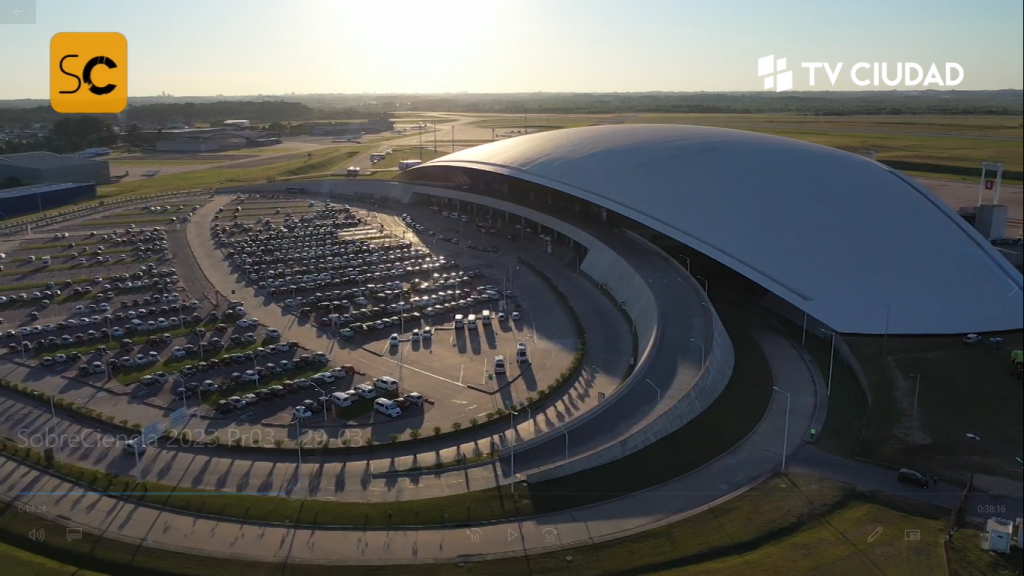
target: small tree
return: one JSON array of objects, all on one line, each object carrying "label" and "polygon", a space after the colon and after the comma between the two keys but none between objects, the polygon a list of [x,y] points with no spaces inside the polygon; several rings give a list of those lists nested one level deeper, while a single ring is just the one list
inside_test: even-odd
[{"label": "small tree", "polygon": [[418,429],[414,429],[409,432],[409,434],[410,438],[415,440],[416,439],[420,438],[422,432]]},{"label": "small tree", "polygon": [[462,426],[461,422],[456,421],[451,424],[451,428],[453,431],[457,431],[461,429],[463,427]]},{"label": "small tree", "polygon": [[469,425],[471,426],[475,426],[479,424],[479,420],[475,417],[474,417],[469,420]]},{"label": "small tree", "polygon": [[400,434],[390,434],[388,438],[389,443],[396,443],[398,442],[400,438]]},{"label": "small tree", "polygon": [[368,437],[366,441],[366,445],[369,446],[371,446],[375,444],[375,442],[373,438],[372,437]]},{"label": "small tree", "polygon": [[435,436],[440,435],[442,431],[442,428],[439,426],[434,426],[433,428],[433,432]]}]

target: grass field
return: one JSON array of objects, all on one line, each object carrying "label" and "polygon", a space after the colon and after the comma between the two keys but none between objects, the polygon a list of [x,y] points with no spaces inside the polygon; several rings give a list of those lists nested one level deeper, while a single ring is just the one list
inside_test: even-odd
[{"label": "grass field", "polygon": [[961,528],[950,542],[949,554],[950,576],[1018,576],[1024,569],[1024,555],[1020,547],[1014,547],[1010,555],[1002,555],[981,549],[980,543],[984,533],[977,530]]},{"label": "grass field", "polygon": [[[405,576],[515,576],[526,575],[591,576],[599,574],[706,574],[735,576],[789,574],[830,575],[891,574],[930,576],[944,572],[940,537],[944,523],[930,510],[900,510],[890,502],[876,501],[854,492],[853,487],[807,476],[784,476],[770,479],[747,492],[702,513],[669,525],[617,540],[539,555],[458,565],[444,563],[395,566],[346,566],[343,572],[350,576],[380,576],[398,574]],[[25,536],[31,528],[43,528],[49,535],[63,532],[59,525],[5,508],[0,516],[0,539],[58,561],[143,576],[159,570],[169,574],[232,576],[245,575],[325,576],[338,573],[337,565],[268,564],[221,557],[202,557],[100,539],[87,533],[82,540],[46,539],[45,543],[34,543]],[[913,543],[904,540],[904,529],[921,530],[921,540]],[[886,529],[869,543],[867,539],[878,525]]]},{"label": "grass field", "polygon": [[334,146],[309,151],[313,158],[308,159],[304,153],[283,157],[279,163],[271,159],[267,165],[239,168],[214,166],[210,168],[158,176],[151,179],[125,182],[101,187],[99,195],[102,199],[128,194],[149,193],[208,188],[258,182],[264,182],[268,179],[284,178],[328,172],[345,165],[347,161],[366,149],[359,146]]},{"label": "grass field", "polygon": [[1020,117],[998,116],[915,116],[908,115],[888,116],[881,115],[824,117],[804,115],[768,114],[640,114],[626,120],[627,123],[647,123],[688,124],[739,128],[744,129],[754,126],[782,129],[803,128],[818,130],[866,130],[905,133],[953,134],[1018,138],[1024,138],[1024,120]]},{"label": "grass field", "polygon": [[370,170],[394,169],[398,168],[401,161],[406,160],[418,160],[422,159],[425,162],[450,154],[450,151],[440,149],[436,152],[425,144],[422,151],[416,146],[406,147],[395,147],[392,154],[388,155],[382,160],[371,166]]},{"label": "grass field", "polygon": [[[811,142],[854,152],[864,149],[875,150],[879,161],[889,160],[926,163],[976,168],[982,161],[1003,162],[1007,170],[1021,171],[1024,166],[1024,124],[1020,117],[908,116],[867,116],[829,117],[771,114],[752,115],[734,114],[626,114],[622,115],[531,115],[526,117],[527,127],[533,130],[575,127],[618,121],[625,123],[687,124],[731,128],[767,133]],[[503,116],[475,121],[471,125],[488,128],[515,129],[524,127],[523,116]],[[984,138],[1008,138],[1002,140]]]},{"label": "grass field", "polygon": [[[889,337],[885,343],[885,357],[882,351],[883,339],[875,337],[846,338],[870,382],[873,403],[867,414],[867,424],[859,455],[895,466],[918,467],[923,472],[963,480],[971,472],[991,474],[1022,481],[1021,466],[1014,459],[1021,456],[1021,439],[1024,434],[1024,417],[1020,409],[1024,401],[1021,382],[1010,375],[1010,350],[1023,348],[1024,338],[1020,332],[1000,335],[1006,340],[1002,349],[995,349],[985,344],[966,346],[956,337]],[[981,437],[980,441],[967,439],[967,432]],[[916,422],[914,418],[914,394],[917,398]]]},{"label": "grass field", "polygon": [[2,573],[6,576],[100,576],[101,573],[85,570],[49,559],[15,547],[0,543],[0,563],[3,567]]}]

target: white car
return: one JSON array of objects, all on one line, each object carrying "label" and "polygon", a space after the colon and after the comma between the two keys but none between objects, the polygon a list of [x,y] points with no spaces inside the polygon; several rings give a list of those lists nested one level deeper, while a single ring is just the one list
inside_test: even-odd
[{"label": "white car", "polygon": [[982,337],[980,335],[971,333],[967,335],[963,338],[963,343],[971,345],[978,343],[982,341]]},{"label": "white car", "polygon": [[288,299],[284,301],[284,306],[287,307],[294,307],[298,304],[297,303],[294,299]]},{"label": "white car", "polygon": [[500,323],[507,320],[507,316],[504,312],[499,312],[497,315],[497,319]]},{"label": "white car", "polygon": [[393,333],[389,338],[389,345],[393,347],[398,346],[400,343],[400,339],[398,334],[397,333]]},{"label": "white car", "polygon": [[172,357],[179,358],[183,357],[187,355],[186,351],[181,347],[175,347],[172,351],[171,353]]},{"label": "white car", "polygon": [[240,328],[246,328],[250,327],[250,325],[249,321],[243,318],[244,319],[241,319],[236,322],[236,326]]},{"label": "white car", "polygon": [[266,335],[268,338],[277,339],[281,337],[281,333],[278,329],[274,328],[266,328]]},{"label": "white car", "polygon": [[134,438],[126,441],[124,444],[122,449],[124,453],[138,455],[143,454],[146,450],[146,445],[140,438]]},{"label": "white car", "polygon": [[421,334],[419,330],[418,329],[414,329],[411,334],[410,336],[410,340],[415,342],[420,340],[421,336]]},{"label": "white car", "polygon": [[354,390],[358,396],[369,399],[376,397],[376,390],[372,387],[368,385],[364,384],[359,385],[355,386]]},{"label": "white car", "polygon": [[431,327],[427,327],[422,330],[421,335],[421,339],[425,339],[424,340],[432,338],[433,330]]},{"label": "white car", "polygon": [[521,318],[521,313],[519,312],[513,312],[510,318],[514,321],[519,321]]},{"label": "white car", "polygon": [[374,379],[374,386],[379,389],[387,391],[397,391],[399,383],[396,379],[388,376],[383,376]]},{"label": "white car", "polygon": [[422,406],[424,403],[424,399],[422,395],[416,392],[411,392],[404,396],[405,400],[409,402],[412,406]]},{"label": "white car", "polygon": [[293,415],[295,419],[302,420],[307,419],[312,417],[313,413],[309,409],[304,406],[296,406],[293,411]]}]

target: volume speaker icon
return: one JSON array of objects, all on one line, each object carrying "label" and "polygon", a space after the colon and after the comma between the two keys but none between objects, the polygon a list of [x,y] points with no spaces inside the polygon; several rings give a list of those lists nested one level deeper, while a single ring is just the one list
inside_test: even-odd
[{"label": "volume speaker icon", "polygon": [[45,538],[45,534],[44,529],[40,528],[38,529],[34,529],[29,531],[28,535],[30,539],[36,542],[41,542]]}]

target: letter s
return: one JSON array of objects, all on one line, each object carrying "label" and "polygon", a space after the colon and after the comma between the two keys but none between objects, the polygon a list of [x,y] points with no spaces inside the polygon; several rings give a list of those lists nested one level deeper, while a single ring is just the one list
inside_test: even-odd
[{"label": "letter s", "polygon": [[62,73],[76,79],[77,85],[75,89],[70,91],[60,91],[60,94],[72,94],[77,92],[81,88],[82,82],[80,78],[75,74],[69,72],[64,69],[64,61],[69,58],[76,58],[79,56],[73,54],[69,55],[62,57],[59,64],[59,68]]}]

